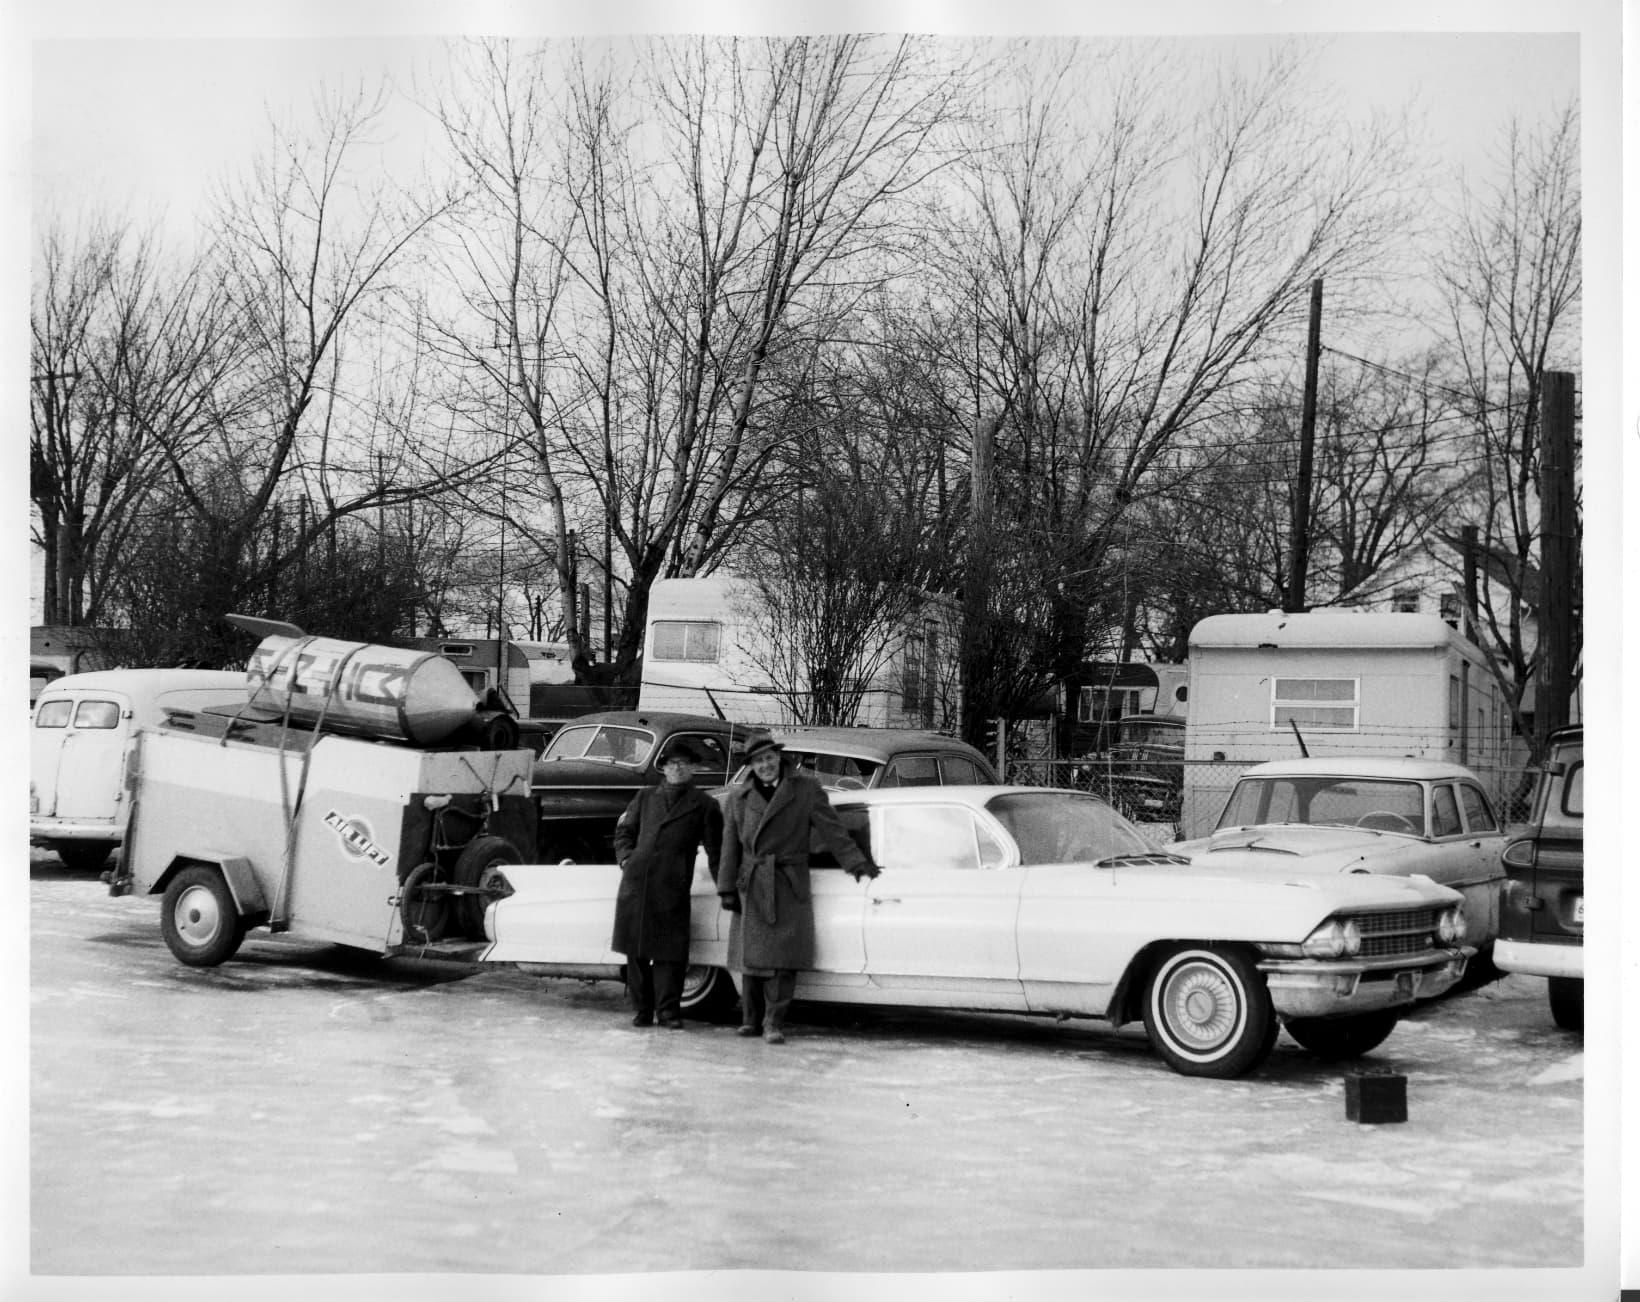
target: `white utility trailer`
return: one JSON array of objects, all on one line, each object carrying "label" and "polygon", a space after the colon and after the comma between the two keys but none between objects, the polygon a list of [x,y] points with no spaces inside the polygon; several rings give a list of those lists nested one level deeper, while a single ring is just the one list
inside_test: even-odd
[{"label": "white utility trailer", "polygon": [[175,957],[191,966],[215,965],[232,956],[251,927],[388,953],[476,954],[484,948],[484,907],[498,892],[493,867],[534,857],[537,813],[530,787],[533,754],[527,749],[484,749],[487,732],[473,696],[449,663],[386,648],[289,637],[269,639],[251,661],[249,705],[184,713],[140,732],[127,775],[131,812],[121,863],[106,876],[112,893],[161,896],[162,932]]}]

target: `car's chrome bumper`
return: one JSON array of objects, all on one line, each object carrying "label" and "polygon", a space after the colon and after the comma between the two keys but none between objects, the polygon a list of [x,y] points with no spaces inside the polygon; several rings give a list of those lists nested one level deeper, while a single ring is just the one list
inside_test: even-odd
[{"label": "car's chrome bumper", "polygon": [[1300,960],[1271,960],[1260,962],[1276,1012],[1287,1017],[1322,1017],[1375,1011],[1433,998],[1451,989],[1462,977],[1473,948],[1441,950],[1417,959],[1394,959],[1371,962]]},{"label": "car's chrome bumper", "polygon": [[1583,944],[1576,939],[1553,943],[1510,941],[1499,938],[1494,947],[1493,962],[1501,971],[1539,976],[1583,979],[1584,974]]},{"label": "car's chrome bumper", "polygon": [[41,845],[59,841],[94,841],[117,845],[123,840],[124,826],[112,819],[69,820],[35,816],[30,819],[30,844]]}]

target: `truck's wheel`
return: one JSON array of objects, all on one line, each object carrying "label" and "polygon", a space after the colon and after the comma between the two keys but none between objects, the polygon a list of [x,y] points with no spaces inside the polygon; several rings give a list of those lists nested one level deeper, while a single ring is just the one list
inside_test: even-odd
[{"label": "truck's wheel", "polygon": [[1584,1030],[1584,1003],[1583,980],[1579,978],[1551,977],[1548,981],[1548,990],[1551,1013],[1557,1026],[1563,1029],[1578,1031]]},{"label": "truck's wheel", "polygon": [[1400,1010],[1383,1010],[1350,1016],[1330,1018],[1290,1018],[1285,1025],[1288,1033],[1306,1050],[1325,1061],[1340,1061],[1359,1057],[1378,1047],[1393,1031],[1400,1019]]},{"label": "truck's wheel", "polygon": [[721,968],[703,965],[689,965],[685,971],[681,1004],[682,1011],[688,1016],[705,1021],[724,1022],[735,1007],[736,993],[728,972]]},{"label": "truck's wheel", "polygon": [[[453,881],[458,886],[476,888],[487,885],[497,865],[522,863],[521,854],[509,839],[491,835],[476,836],[461,852],[452,870]],[[455,912],[457,928],[468,939],[485,939],[484,922],[489,896],[475,892],[457,896]]]},{"label": "truck's wheel", "polygon": [[88,872],[99,870],[106,862],[113,848],[110,843],[90,841],[55,841],[52,846],[64,866],[71,870]]},{"label": "truck's wheel", "polygon": [[219,870],[205,865],[194,865],[179,872],[170,881],[163,896],[161,922],[163,936],[168,947],[179,961],[190,966],[215,966],[229,959],[241,945],[247,927]]},{"label": "truck's wheel", "polygon": [[1264,979],[1250,959],[1234,949],[1215,946],[1182,946],[1164,955],[1157,964],[1144,996],[1143,1020],[1152,1045],[1174,1070],[1186,1075],[1231,1079],[1247,1073],[1266,1057],[1273,1046],[1276,1023],[1273,1006]]}]

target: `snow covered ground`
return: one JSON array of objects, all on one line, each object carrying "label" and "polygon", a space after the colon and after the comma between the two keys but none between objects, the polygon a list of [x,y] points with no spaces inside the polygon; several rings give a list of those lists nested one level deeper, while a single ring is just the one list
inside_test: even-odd
[{"label": "snow covered ground", "polygon": [[1352,1297],[1349,1281],[1396,1278],[1395,1297],[1465,1293],[1456,1270],[1484,1270],[1489,1297],[1508,1297],[1512,1272],[1563,1297],[1585,1248],[1583,1039],[1552,1026],[1542,981],[1518,976],[1418,1011],[1364,1064],[1406,1075],[1408,1121],[1370,1126],[1345,1119],[1345,1069],[1320,1064],[1285,1037],[1261,1072],[1233,1083],[1184,1079],[1165,1068],[1138,1030],[990,1015],[806,1009],[782,1049],[704,1025],[679,1033],[631,1028],[619,988],[384,960],[254,932],[237,958],[216,970],[185,969],[163,948],[154,901],[110,898],[96,879],[68,874],[37,854],[31,866],[28,1248],[37,1285],[59,1276],[233,1276],[236,1296],[264,1275],[320,1275],[343,1290],[361,1275],[394,1274],[393,1297],[444,1274],[568,1278],[578,1290],[654,1286],[662,1272],[716,1272],[667,1284],[779,1285],[747,1296],[800,1296],[826,1272],[939,1273],[941,1285],[1022,1279],[1009,1296],[1085,1295],[1087,1280],[1141,1297],[1179,1271],[1232,1271],[1234,1287],[1269,1278],[1252,1296],[1312,1295],[1322,1269],[1328,1297]]}]

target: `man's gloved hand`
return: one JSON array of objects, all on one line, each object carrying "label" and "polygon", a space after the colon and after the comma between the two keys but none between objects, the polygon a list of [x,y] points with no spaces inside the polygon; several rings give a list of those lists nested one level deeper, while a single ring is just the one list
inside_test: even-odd
[{"label": "man's gloved hand", "polygon": [[846,869],[856,881],[879,876],[880,868],[873,862],[868,861],[864,866]]},{"label": "man's gloved hand", "polygon": [[736,913],[741,911],[740,899],[737,892],[719,892],[721,907],[727,912]]}]

